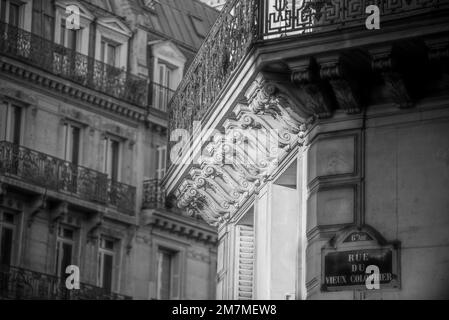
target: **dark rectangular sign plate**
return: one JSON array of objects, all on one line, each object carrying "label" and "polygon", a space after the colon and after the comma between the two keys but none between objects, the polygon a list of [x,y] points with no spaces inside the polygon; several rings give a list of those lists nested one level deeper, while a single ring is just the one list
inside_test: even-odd
[{"label": "dark rectangular sign plate", "polygon": [[390,284],[395,278],[393,267],[393,253],[392,249],[367,249],[365,250],[359,250],[336,252],[328,253],[325,257],[325,266],[323,289],[328,289],[344,287],[361,286],[365,286],[367,277],[370,275],[366,273],[366,268],[371,265],[378,266],[380,273],[379,280],[381,286]]}]

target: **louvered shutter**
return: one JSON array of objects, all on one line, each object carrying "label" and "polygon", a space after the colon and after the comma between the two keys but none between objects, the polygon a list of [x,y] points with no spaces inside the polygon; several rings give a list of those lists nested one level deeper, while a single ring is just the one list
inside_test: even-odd
[{"label": "louvered shutter", "polygon": [[254,240],[254,230],[252,226],[238,226],[237,249],[238,247],[237,275],[237,300],[249,300],[253,299],[253,290],[254,268],[255,253]]}]

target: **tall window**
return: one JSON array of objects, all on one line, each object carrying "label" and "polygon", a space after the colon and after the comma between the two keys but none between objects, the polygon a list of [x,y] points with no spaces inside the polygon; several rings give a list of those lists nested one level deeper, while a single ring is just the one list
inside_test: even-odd
[{"label": "tall window", "polygon": [[10,0],[1,0],[0,7],[0,20],[9,24],[16,27],[20,27],[22,23],[22,4],[20,1]]},{"label": "tall window", "polygon": [[119,45],[116,43],[107,39],[103,38],[101,42],[101,61],[105,63],[112,66],[117,67],[118,65],[119,53],[118,55],[119,50],[118,49]]},{"label": "tall window", "polygon": [[7,141],[11,142],[18,145],[21,144],[22,121],[22,107],[13,104],[7,103],[7,122],[5,135]]},{"label": "tall window", "polygon": [[67,29],[66,26],[66,20],[62,18],[61,22],[60,43],[62,45],[70,49],[75,51],[79,51],[79,48],[78,43],[81,43],[81,30],[77,30]]},{"label": "tall window", "polygon": [[164,177],[166,173],[167,147],[165,146],[158,146],[156,150],[156,171],[157,179],[161,181]]},{"label": "tall window", "polygon": [[99,286],[103,288],[107,291],[112,291],[114,270],[114,258],[115,254],[114,249],[115,241],[104,237],[102,237],[100,241],[99,256],[99,265],[98,282]]},{"label": "tall window", "polygon": [[119,177],[119,161],[120,143],[116,140],[110,138],[109,136],[104,139],[104,148],[105,152],[104,159],[105,160],[104,165],[104,171],[108,176],[111,180],[118,181]]},{"label": "tall window", "polygon": [[63,279],[67,278],[65,273],[67,266],[72,265],[72,263],[74,252],[74,230],[70,228],[62,226],[59,226],[58,229],[56,251],[56,275]]},{"label": "tall window", "polygon": [[65,144],[65,160],[77,165],[79,164],[80,152],[80,145],[81,129],[78,127],[71,124],[64,124]]},{"label": "tall window", "polygon": [[178,299],[180,298],[180,268],[179,255],[175,252],[168,250],[163,249],[159,249],[157,256],[157,298],[161,300]]},{"label": "tall window", "polygon": [[173,77],[174,68],[164,63],[159,63],[158,65],[159,73],[158,86],[156,86],[155,95],[155,101],[154,106],[158,109],[166,112],[168,103],[170,101],[172,94],[172,90],[174,90],[173,85],[173,81],[174,75]]},{"label": "tall window", "polygon": [[13,243],[13,239],[15,227],[14,220],[14,214],[0,211],[0,266],[7,266],[11,265],[12,261]]}]

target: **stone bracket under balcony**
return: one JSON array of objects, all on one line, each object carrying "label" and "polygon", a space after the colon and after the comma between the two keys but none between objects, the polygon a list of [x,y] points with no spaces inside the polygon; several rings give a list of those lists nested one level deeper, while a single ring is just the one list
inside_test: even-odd
[{"label": "stone bracket under balcony", "polygon": [[213,136],[212,141],[206,142],[203,146],[201,155],[198,159],[197,164],[192,166],[175,193],[177,200],[178,207],[185,210],[192,215],[200,215],[211,225],[216,226],[228,220],[263,183],[268,180],[283,158],[287,156],[289,151],[301,145],[304,131],[315,116],[314,112],[306,107],[298,100],[293,86],[289,81],[270,74],[261,73],[245,93],[245,99],[236,105],[232,112],[232,116],[225,120],[221,127],[225,133]]}]

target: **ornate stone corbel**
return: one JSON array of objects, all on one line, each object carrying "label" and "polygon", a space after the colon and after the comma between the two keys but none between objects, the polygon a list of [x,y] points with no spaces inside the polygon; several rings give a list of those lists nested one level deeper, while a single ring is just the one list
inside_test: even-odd
[{"label": "ornate stone corbel", "polygon": [[356,87],[354,79],[351,79],[348,69],[339,56],[335,56],[319,59],[318,62],[320,65],[320,75],[323,80],[327,80],[330,84],[332,88],[339,107],[349,114],[359,113],[361,109],[361,103],[358,91]]},{"label": "ornate stone corbel", "polygon": [[312,116],[316,118],[327,118],[332,116],[333,108],[331,97],[328,89],[320,77],[317,64],[312,60],[306,60],[292,67],[291,81],[295,84],[300,91],[300,94],[303,99],[302,107],[309,117]]},{"label": "ornate stone corbel", "polygon": [[133,244],[136,237],[138,227],[136,226],[132,226],[128,228],[126,240],[126,252],[128,256],[130,254],[132,249],[133,249]]},{"label": "ornate stone corbel", "polygon": [[47,200],[45,195],[38,195],[33,201],[31,205],[30,213],[27,220],[27,225],[29,229],[32,225],[36,216],[41,212],[47,208]]},{"label": "ornate stone corbel", "polygon": [[413,101],[402,74],[399,72],[396,59],[393,56],[392,47],[385,47],[387,48],[374,49],[370,51],[372,58],[372,67],[373,71],[378,73],[381,75],[384,82],[393,101],[401,108],[409,108],[413,106]]},{"label": "ornate stone corbel", "polygon": [[50,217],[50,233],[54,233],[54,229],[57,224],[64,216],[68,214],[68,203],[66,202],[60,202],[54,207],[49,211]]}]

